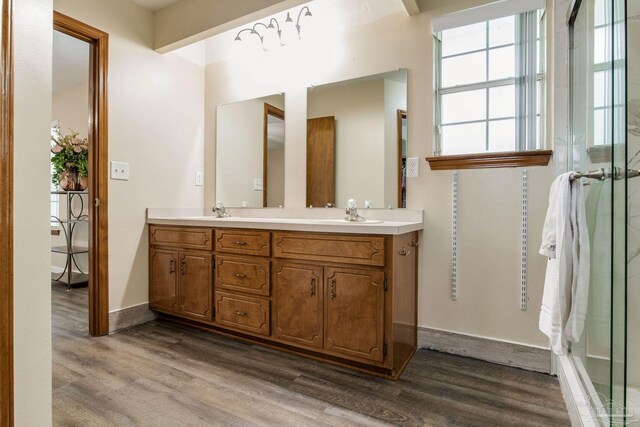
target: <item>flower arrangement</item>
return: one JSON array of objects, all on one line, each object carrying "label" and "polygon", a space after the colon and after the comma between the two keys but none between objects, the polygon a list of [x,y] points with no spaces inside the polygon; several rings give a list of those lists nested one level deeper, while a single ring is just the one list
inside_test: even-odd
[{"label": "flower arrangement", "polygon": [[87,187],[88,167],[88,143],[87,139],[79,138],[79,133],[69,128],[70,133],[66,135],[62,134],[59,127],[53,129],[51,138],[52,144],[51,152],[53,153],[51,160],[54,170],[52,177],[52,183],[58,185],[65,190],[83,190]]}]

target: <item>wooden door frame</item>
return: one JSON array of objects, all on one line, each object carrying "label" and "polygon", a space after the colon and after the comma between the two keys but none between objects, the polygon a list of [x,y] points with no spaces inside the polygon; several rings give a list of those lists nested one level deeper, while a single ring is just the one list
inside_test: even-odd
[{"label": "wooden door frame", "polygon": [[398,151],[397,149],[398,167],[397,196],[397,208],[402,208],[402,120],[407,118],[407,114],[406,110],[397,109],[397,143]]},{"label": "wooden door frame", "polygon": [[89,322],[89,333],[93,336],[100,336],[109,334],[108,251],[108,113],[107,105],[108,61],[108,34],[54,10],[53,19],[53,29],[86,42],[90,44],[89,87],[89,139],[90,143],[89,158]]},{"label": "wooden door frame", "polygon": [[271,115],[281,119],[284,121],[285,119],[285,111],[274,106],[264,102],[264,112],[263,135],[263,207],[267,207],[267,194],[268,184],[267,179],[268,157],[268,116]]},{"label": "wooden door frame", "polygon": [[13,0],[4,0],[2,4],[2,30],[0,48],[0,202],[0,264],[0,427],[11,427],[14,423],[14,398],[13,387],[14,383],[13,368],[14,353],[13,346],[13,110],[14,106],[13,91],[13,43],[12,39],[13,7]]}]

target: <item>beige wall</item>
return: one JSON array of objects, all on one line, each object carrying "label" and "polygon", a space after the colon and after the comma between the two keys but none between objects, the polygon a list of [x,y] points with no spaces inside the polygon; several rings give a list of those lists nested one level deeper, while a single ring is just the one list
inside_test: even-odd
[{"label": "beige wall", "polygon": [[267,196],[268,200],[267,206],[271,207],[284,206],[284,189],[285,185],[284,170],[284,149],[279,149],[277,150],[269,150],[267,160],[268,164],[267,168],[268,188]]},{"label": "beige wall", "polygon": [[153,13],[138,6],[129,0],[54,0],[55,10],[109,33],[109,160],[130,163],[130,181],[109,180],[109,251],[110,311],[148,302],[148,243],[145,211],[147,207],[200,207],[203,203],[203,187],[194,186],[195,171],[203,169],[203,101],[204,85],[202,68],[173,55],[161,55],[153,51],[154,22]]},{"label": "beige wall", "polygon": [[50,156],[48,141],[50,132],[52,72],[52,9],[50,0],[22,0],[14,2],[14,17],[13,34],[15,57],[14,131],[14,312],[15,426],[51,426],[51,331],[50,260],[49,246],[50,242],[49,196]]},{"label": "beige wall", "polygon": [[[459,229],[459,294],[457,302],[450,299],[451,261],[451,171],[430,171],[424,157],[432,154],[433,110],[433,52],[430,31],[431,17],[484,3],[460,0],[455,2],[440,1],[423,4],[423,14],[408,18],[404,12],[370,24],[345,29],[338,44],[325,43],[314,47],[312,53],[301,50],[276,56],[263,55],[252,60],[220,62],[206,66],[206,118],[205,147],[206,181],[205,206],[213,204],[213,177],[215,166],[215,120],[210,120],[216,105],[278,91],[286,92],[287,124],[286,128],[285,203],[286,207],[299,207],[305,204],[305,160],[307,86],[339,81],[401,68],[408,68],[408,157],[421,157],[421,177],[408,179],[408,208],[425,210],[425,231],[421,234],[419,288],[419,325],[543,347],[548,347],[548,341],[537,327],[546,259],[537,254],[549,187],[554,175],[553,166],[529,168],[529,234],[528,254],[529,306],[525,311],[519,309],[521,169],[473,170],[460,172]],[[263,71],[258,75],[250,71],[257,69]]]},{"label": "beige wall", "polygon": [[[79,133],[81,138],[86,138],[88,134],[88,119],[89,115],[88,106],[88,81],[73,87],[53,93],[52,100],[52,121],[58,121],[62,134],[68,134],[71,128]],[[75,227],[73,244],[84,246],[88,246],[88,225],[79,224]],[[52,266],[59,268],[65,268],[66,256],[62,254],[52,253],[51,258]],[[88,254],[79,254],[74,257],[81,271],[88,272]],[[57,236],[51,235],[51,246],[66,246],[66,238],[63,231]],[[67,200],[66,196],[58,196],[59,202],[60,218],[66,218]],[[81,207],[77,199],[71,204],[75,212],[79,212]],[[54,228],[61,229],[60,225]],[[74,266],[74,271],[78,270]]]}]

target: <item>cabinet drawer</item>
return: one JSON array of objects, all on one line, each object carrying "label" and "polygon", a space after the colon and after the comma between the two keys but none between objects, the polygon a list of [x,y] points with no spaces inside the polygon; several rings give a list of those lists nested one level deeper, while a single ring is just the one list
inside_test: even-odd
[{"label": "cabinet drawer", "polygon": [[265,256],[270,256],[270,233],[261,231],[228,230],[218,230],[216,235],[215,250],[221,252]]},{"label": "cabinet drawer", "polygon": [[384,237],[324,235],[316,235],[280,232],[273,232],[273,257],[289,258],[303,260],[326,261],[350,264],[356,264],[378,266],[384,266]]},{"label": "cabinet drawer", "polygon": [[265,299],[261,299],[242,296],[224,292],[215,292],[216,300],[216,322],[222,325],[244,330],[263,335],[270,335],[270,301]]},{"label": "cabinet drawer", "polygon": [[158,226],[150,226],[150,232],[149,239],[150,245],[177,247],[188,249],[193,249],[212,250],[213,230],[204,228],[181,228]]},{"label": "cabinet drawer", "polygon": [[231,291],[244,292],[258,295],[269,296],[270,292],[269,284],[270,270],[270,264],[269,260],[259,258],[224,256],[217,256],[216,259],[215,281],[217,289],[222,289]]}]

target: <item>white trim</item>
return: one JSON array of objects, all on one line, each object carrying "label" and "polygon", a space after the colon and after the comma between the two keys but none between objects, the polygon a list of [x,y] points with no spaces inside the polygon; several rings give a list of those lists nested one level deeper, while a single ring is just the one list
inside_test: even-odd
[{"label": "white trim", "polygon": [[582,386],[579,376],[571,360],[569,355],[558,356],[553,355],[558,369],[558,376],[562,392],[573,427],[599,427],[600,425],[597,421],[597,415],[589,402],[589,398]]},{"label": "white trim", "polygon": [[504,17],[541,9],[545,8],[545,0],[504,0],[493,3],[437,17],[432,20],[432,30],[435,33],[448,29],[469,25],[485,21]]},{"label": "white trim", "polygon": [[464,334],[431,328],[418,327],[418,347],[473,358],[507,366],[538,372],[549,373],[551,369],[551,353],[548,348],[544,348],[478,336]]}]

